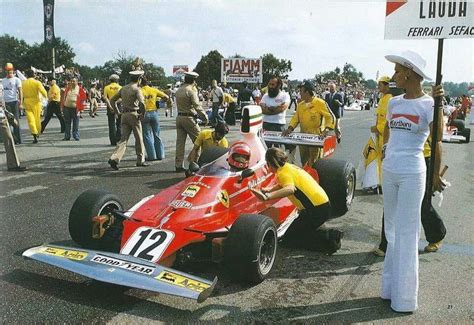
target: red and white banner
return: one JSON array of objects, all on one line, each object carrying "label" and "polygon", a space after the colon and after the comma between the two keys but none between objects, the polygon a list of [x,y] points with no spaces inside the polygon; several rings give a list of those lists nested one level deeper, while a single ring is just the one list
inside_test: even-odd
[{"label": "red and white banner", "polygon": [[246,81],[249,83],[261,83],[263,79],[262,64],[262,60],[259,58],[255,59],[243,58],[221,58],[221,82],[240,83]]},{"label": "red and white banner", "polygon": [[468,1],[423,0],[387,0],[386,7],[385,32],[385,39],[427,39],[462,38],[474,38],[474,1]]},{"label": "red and white banner", "polygon": [[173,68],[173,76],[177,78],[183,77],[186,72],[189,72],[189,68],[188,65],[174,65]]}]

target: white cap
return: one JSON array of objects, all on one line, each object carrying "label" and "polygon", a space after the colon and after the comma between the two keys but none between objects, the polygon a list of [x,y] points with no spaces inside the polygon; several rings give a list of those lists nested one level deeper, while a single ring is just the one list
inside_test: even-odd
[{"label": "white cap", "polygon": [[142,76],[144,73],[144,71],[142,70],[133,70],[128,73],[131,75],[138,76]]},{"label": "white cap", "polygon": [[199,74],[193,71],[189,72],[185,72],[185,76],[188,76],[194,78],[198,78],[199,76]]},{"label": "white cap", "polygon": [[413,71],[428,81],[433,80],[425,74],[426,66],[426,62],[424,58],[416,52],[412,51],[405,51],[398,55],[390,55],[384,56],[388,61],[399,64]]},{"label": "white cap", "polygon": [[109,80],[118,80],[121,78],[116,74],[112,74],[111,76],[110,74]]}]

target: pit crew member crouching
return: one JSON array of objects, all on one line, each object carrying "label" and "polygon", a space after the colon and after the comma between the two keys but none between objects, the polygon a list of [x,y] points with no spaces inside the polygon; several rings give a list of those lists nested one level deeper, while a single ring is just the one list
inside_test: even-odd
[{"label": "pit crew member crouching", "polygon": [[336,252],[341,246],[341,240],[343,236],[343,232],[336,229],[328,229],[322,226],[328,220],[331,215],[331,206],[328,196],[322,188],[311,175],[302,169],[287,162],[288,158],[283,150],[274,147],[267,150],[265,157],[269,171],[276,174],[278,184],[272,188],[251,189],[257,198],[264,201],[278,199],[286,197],[296,206],[300,213],[300,215],[290,228],[286,237],[290,243],[310,245],[308,248],[323,252],[330,255]]},{"label": "pit crew member crouching", "polygon": [[205,150],[213,147],[217,147],[228,148],[228,142],[225,137],[229,132],[229,127],[224,123],[219,122],[213,131],[209,129],[202,130],[199,134],[194,143],[193,149],[191,151],[188,157],[190,163],[198,161],[200,156],[201,150]]}]

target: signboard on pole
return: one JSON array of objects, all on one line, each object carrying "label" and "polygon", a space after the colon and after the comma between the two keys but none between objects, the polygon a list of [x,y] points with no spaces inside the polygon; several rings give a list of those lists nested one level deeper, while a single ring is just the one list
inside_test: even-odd
[{"label": "signboard on pole", "polygon": [[[442,65],[443,43],[445,38],[474,38],[474,2],[470,1],[421,0],[397,0],[395,1],[387,0],[386,7],[385,39],[438,39],[437,68],[435,85],[440,85],[442,80]],[[438,132],[432,132],[430,165],[427,184],[428,198],[432,198],[435,171],[435,161],[438,138]],[[442,127],[439,118],[439,111],[442,105],[441,101],[441,97],[435,97],[433,121],[433,126]]]},{"label": "signboard on pole", "polygon": [[44,42],[49,45],[53,46],[55,42],[54,27],[54,0],[43,0],[44,16]]},{"label": "signboard on pole", "polygon": [[173,75],[175,78],[179,78],[183,77],[186,72],[189,72],[189,68],[188,65],[174,65],[173,68]]},{"label": "signboard on pole", "polygon": [[263,80],[262,64],[262,60],[259,58],[254,59],[250,58],[221,58],[221,82],[236,83],[241,83],[245,81],[249,83],[261,83]]},{"label": "signboard on pole", "polygon": [[474,1],[468,1],[420,0],[397,0],[395,1],[387,1],[386,6],[385,33],[385,39],[434,39],[457,38],[474,38]]}]

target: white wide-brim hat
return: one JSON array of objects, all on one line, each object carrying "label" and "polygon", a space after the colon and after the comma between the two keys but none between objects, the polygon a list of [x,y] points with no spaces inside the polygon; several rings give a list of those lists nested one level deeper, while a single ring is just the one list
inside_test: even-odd
[{"label": "white wide-brim hat", "polygon": [[423,78],[428,81],[433,80],[424,72],[426,69],[426,60],[422,56],[417,53],[413,51],[405,51],[400,54],[396,55],[386,55],[385,58],[389,61],[393,63],[397,63],[413,71],[419,75]]}]

